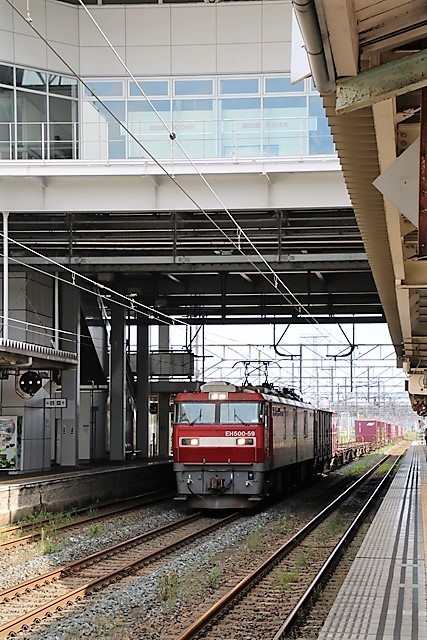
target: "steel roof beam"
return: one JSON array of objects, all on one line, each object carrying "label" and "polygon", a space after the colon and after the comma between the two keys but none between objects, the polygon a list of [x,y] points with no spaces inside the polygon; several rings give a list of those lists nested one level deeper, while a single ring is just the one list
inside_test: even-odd
[{"label": "steel roof beam", "polygon": [[427,85],[427,51],[423,50],[420,52],[370,69],[359,74],[358,76],[337,81],[336,111],[338,114],[351,112],[387,99],[413,91]]}]

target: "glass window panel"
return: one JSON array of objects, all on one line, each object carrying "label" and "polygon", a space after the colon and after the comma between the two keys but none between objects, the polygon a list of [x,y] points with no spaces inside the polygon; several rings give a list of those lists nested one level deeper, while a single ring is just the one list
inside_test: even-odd
[{"label": "glass window panel", "polygon": [[5,65],[0,65],[0,84],[4,84],[13,86],[14,82],[13,73],[13,67]]},{"label": "glass window panel", "polygon": [[224,95],[227,94],[248,94],[259,93],[259,78],[245,78],[243,79],[220,79],[220,93]]},{"label": "glass window panel", "polygon": [[174,157],[178,159],[188,156],[192,158],[202,159],[216,156],[217,142],[215,104],[214,100],[206,99],[196,99],[192,100],[173,100],[173,120],[172,129],[177,134],[180,145],[174,145]]},{"label": "glass window panel", "polygon": [[181,95],[212,95],[213,91],[213,79],[202,79],[200,80],[176,80],[174,84],[174,94],[178,96]]},{"label": "glass window panel", "polygon": [[244,402],[240,403],[219,403],[220,415],[219,423],[224,424],[238,424],[247,426],[251,424],[256,424],[260,422],[262,415],[261,406],[259,403],[251,402]]},{"label": "glass window panel", "polygon": [[304,81],[301,81],[294,84],[291,83],[291,79],[286,77],[274,77],[270,78],[265,78],[265,93],[281,93],[300,92],[304,92]]},{"label": "glass window panel", "polygon": [[[126,156],[126,133],[120,123],[125,121],[125,100],[119,100],[115,101],[105,101],[104,105],[97,101],[93,102],[87,101],[83,102],[82,133],[84,142],[83,147],[83,158],[99,159],[124,159]],[[115,119],[112,114],[116,116],[120,122]],[[107,111],[107,107],[111,112]]]},{"label": "glass window panel", "polygon": [[309,151],[310,155],[333,155],[335,152],[333,140],[325,114],[321,98],[318,96],[309,96],[309,112],[310,116],[309,123]]},{"label": "glass window panel", "polygon": [[232,98],[220,100],[221,110],[220,131],[221,143],[221,155],[224,157],[259,157],[262,155],[261,132],[261,100],[258,98]]},{"label": "glass window panel", "polygon": [[46,95],[23,91],[17,91],[17,114],[18,122],[46,122],[47,116],[47,102]]},{"label": "glass window panel", "polygon": [[17,108],[18,128],[17,138],[18,158],[23,159],[44,159],[46,156],[46,150],[44,140],[46,143],[46,128],[47,112],[46,95],[22,91],[18,91],[16,95],[17,97]]},{"label": "glass window panel", "polygon": [[48,80],[49,84],[49,91],[51,94],[55,94],[73,98],[78,98],[78,82],[76,78],[69,77],[60,75],[49,74]]},{"label": "glass window panel", "polygon": [[[144,94],[150,97],[153,96],[169,96],[168,80],[157,81],[153,80],[154,81],[139,81],[137,85],[135,82],[130,82],[130,96],[134,97],[144,97]],[[142,88],[143,94],[141,91]]]},{"label": "glass window panel", "polygon": [[17,68],[16,71],[16,86],[28,89],[31,89],[39,91],[46,91],[46,73],[31,70],[27,69]]},{"label": "glass window panel", "polygon": [[176,417],[177,422],[191,425],[196,424],[215,424],[215,403],[189,403],[181,403],[177,404]]},{"label": "glass window panel", "polygon": [[141,101],[129,100],[128,103],[128,112],[143,113],[151,113],[156,116],[156,111],[161,112],[162,114],[166,113],[170,111],[170,100],[151,100],[151,105],[148,101],[142,100]]},{"label": "glass window panel", "polygon": [[263,101],[264,110],[267,109],[281,109],[290,111],[293,110],[298,110],[299,114],[303,108],[305,114],[306,114],[307,100],[306,96],[293,96],[291,97],[272,97],[264,98]]},{"label": "glass window panel", "polygon": [[264,156],[277,156],[288,157],[306,155],[308,146],[307,123],[307,101],[306,96],[284,97],[274,97],[264,98],[263,103],[263,134]]},{"label": "glass window panel", "polygon": [[[169,133],[167,127],[171,130],[170,100],[152,100],[153,108],[146,100],[128,100],[128,126],[129,130],[137,140],[133,138],[129,137],[129,149],[128,153],[130,158],[144,158],[149,157],[146,150],[155,157],[165,159],[170,157],[170,142]],[[158,117],[157,111],[161,114],[162,120]],[[162,119],[166,125],[163,124]]]},{"label": "glass window panel", "polygon": [[182,112],[193,112],[208,111],[212,112],[213,108],[213,101],[208,99],[198,99],[190,100],[173,100],[173,113]]},{"label": "glass window panel", "polygon": [[49,101],[49,117],[50,125],[49,129],[50,143],[50,158],[63,159],[77,158],[77,103],[73,101],[50,96]]},{"label": "glass window panel", "polygon": [[[106,97],[114,97],[112,96],[122,97],[124,93],[124,85],[123,81],[90,81],[86,83],[88,88],[92,90],[95,96]],[[84,93],[85,96],[92,96],[92,94],[85,86]]]},{"label": "glass window panel", "polygon": [[13,159],[12,145],[14,132],[13,127],[14,116],[13,113],[13,88],[7,89],[9,88],[0,87],[0,159]]},{"label": "glass window panel", "polygon": [[0,122],[11,122],[14,120],[13,111],[13,89],[3,88],[5,87],[0,87]]},{"label": "glass window panel", "polygon": [[119,120],[124,121],[125,119],[125,102],[120,100],[115,101],[103,101],[102,103],[99,101],[95,101],[94,105],[96,109],[107,121],[112,122],[116,122],[114,116],[116,116]]},{"label": "glass window panel", "polygon": [[229,99],[221,99],[220,102],[222,113],[224,114],[228,111],[235,111],[237,112],[249,110],[260,110],[261,104],[261,100],[258,98],[231,98]]}]

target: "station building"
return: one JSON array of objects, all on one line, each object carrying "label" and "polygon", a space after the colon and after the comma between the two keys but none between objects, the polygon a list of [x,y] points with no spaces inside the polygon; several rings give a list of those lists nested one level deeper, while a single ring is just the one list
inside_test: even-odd
[{"label": "station building", "polygon": [[[257,210],[268,220],[286,209],[309,211],[328,208],[345,217],[350,204],[320,96],[310,78],[291,78],[292,8],[288,0],[267,0],[248,2],[80,2],[76,0],[2,0],[0,7],[0,202],[3,244],[0,359],[1,443],[2,467],[26,472],[105,459],[123,461],[131,449],[144,457],[168,454],[169,394],[175,390],[172,355],[154,383],[150,365],[150,326],[159,325],[159,352],[168,353],[168,324],[172,314],[199,323],[212,312],[174,309],[147,295],[156,272],[171,286],[180,287],[181,278],[203,278],[227,259],[229,244],[206,241],[198,255],[191,250],[196,238],[190,238],[181,254],[171,239],[176,216]],[[129,326],[136,326],[137,351],[129,357]],[[150,428],[150,399],[156,413],[155,443]],[[159,233],[144,244],[144,222]],[[141,272],[144,277],[134,289],[125,286]],[[297,251],[300,260],[310,252],[310,246]],[[265,254],[281,259],[266,243]],[[362,252],[347,259],[367,261]],[[232,236],[238,244],[241,240],[239,228]],[[243,271],[241,259],[232,272]],[[242,273],[242,286],[252,278]],[[193,382],[190,365],[187,385]],[[137,231],[140,245],[132,241]],[[186,294],[196,295],[189,285]]]}]

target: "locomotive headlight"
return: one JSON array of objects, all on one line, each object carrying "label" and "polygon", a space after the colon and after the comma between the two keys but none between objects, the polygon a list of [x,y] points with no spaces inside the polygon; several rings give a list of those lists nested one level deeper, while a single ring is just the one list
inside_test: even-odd
[{"label": "locomotive headlight", "polygon": [[237,438],[236,440],[236,444],[240,446],[249,445],[253,445],[254,443],[254,439],[252,438]]},{"label": "locomotive headlight", "polygon": [[198,446],[199,444],[199,439],[197,438],[181,438],[181,445],[186,446]]},{"label": "locomotive headlight", "polygon": [[228,398],[228,392],[210,392],[209,395],[209,399],[214,400],[224,400]]}]

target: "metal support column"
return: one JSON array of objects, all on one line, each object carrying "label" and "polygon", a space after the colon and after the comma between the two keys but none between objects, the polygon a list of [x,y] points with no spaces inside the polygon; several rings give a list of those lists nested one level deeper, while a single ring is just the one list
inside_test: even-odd
[{"label": "metal support column", "polygon": [[9,274],[8,270],[9,266],[8,261],[8,220],[9,212],[3,210],[3,339],[7,340],[9,336],[9,293],[8,289],[9,281]]},{"label": "metal support column", "polygon": [[141,322],[137,326],[137,413],[136,436],[136,447],[141,453],[141,457],[148,458],[148,427],[149,415],[148,413],[150,388],[149,383],[149,373],[148,369],[149,361],[149,329],[148,325]]},{"label": "metal support column", "polygon": [[62,298],[60,307],[61,327],[66,333],[66,342],[62,341],[62,349],[76,352],[78,363],[76,369],[62,371],[61,388],[62,397],[67,400],[67,406],[62,409],[60,447],[59,461],[62,466],[76,466],[78,462],[78,431],[80,407],[80,292],[74,285],[62,284],[61,289]]},{"label": "metal support column", "polygon": [[125,313],[124,308],[116,304],[112,304],[111,309],[111,333],[110,337],[111,345],[111,356],[110,397],[110,460],[115,461],[124,461],[125,457],[125,402],[126,398],[125,377]]},{"label": "metal support column", "polygon": [[[168,393],[163,392],[159,394],[158,417],[159,424],[158,447],[159,456],[166,457],[170,455],[169,428],[170,415],[169,412],[170,397]],[[169,325],[161,325],[159,328],[159,351],[169,351],[170,347]]]}]

